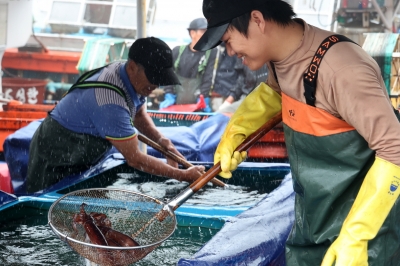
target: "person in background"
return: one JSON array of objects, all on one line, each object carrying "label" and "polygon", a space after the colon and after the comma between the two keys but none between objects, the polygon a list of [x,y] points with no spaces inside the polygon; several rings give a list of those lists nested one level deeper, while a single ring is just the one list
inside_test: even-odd
[{"label": "person in background", "polygon": [[174,47],[172,53],[174,69],[180,81],[181,85],[169,86],[162,86],[165,92],[164,99],[159,105],[160,109],[168,107],[175,104],[192,104],[197,102],[200,94],[204,97],[207,106],[202,110],[205,112],[212,112],[210,104],[210,91],[215,60],[216,53],[215,49],[203,52],[196,51],[192,48],[204,33],[207,27],[207,21],[203,18],[198,18],[191,21],[188,29],[191,40],[190,44]]},{"label": "person in background", "polygon": [[211,107],[213,111],[217,111],[226,99],[233,94],[232,89],[236,86],[238,78],[238,73],[235,69],[235,65],[242,62],[236,57],[232,57],[227,54],[225,45],[226,44],[222,43],[216,47],[217,51],[213,69],[213,73],[210,91],[211,91]]},{"label": "person in background", "polygon": [[146,97],[159,86],[180,83],[173,70],[172,51],[165,42],[153,37],[136,39],[130,48],[127,62],[116,62],[100,68],[84,73],[43,121],[35,132],[30,145],[26,187],[28,192],[35,192],[40,191],[58,182],[67,176],[81,173],[95,164],[114,146],[124,157],[129,166],[151,174],[169,177],[182,181],[193,181],[200,177],[204,166],[195,166],[185,170],[179,169],[177,163],[167,157],[167,163],[141,152],[137,135],[139,131],[169,151],[180,154],[169,139],[165,138],[157,129],[143,105],[146,101]]},{"label": "person in background", "polygon": [[400,114],[391,104],[379,66],[360,46],[344,36],[312,26],[301,19],[296,18],[292,6],[283,0],[203,0],[203,13],[209,23],[207,30],[194,48],[203,52],[225,41],[229,56],[238,56],[252,70],[257,70],[267,63],[269,73],[267,83],[262,83],[248,95],[230,119],[214,155],[214,163],[221,163],[221,177],[230,178],[231,173],[246,156],[246,152],[234,152],[241,142],[272,118],[282,115],[286,146],[288,151],[295,195],[294,224],[286,242],[286,265],[357,266],[361,265],[378,266],[399,265],[400,259],[400,155]]},{"label": "person in background", "polygon": [[237,72],[238,78],[235,84],[231,89],[230,94],[216,112],[223,113],[234,113],[243,101],[248,94],[262,82],[264,82],[267,80],[268,70],[267,65],[263,65],[260,69],[253,71],[243,64],[241,60],[237,60],[235,67],[235,71]]}]

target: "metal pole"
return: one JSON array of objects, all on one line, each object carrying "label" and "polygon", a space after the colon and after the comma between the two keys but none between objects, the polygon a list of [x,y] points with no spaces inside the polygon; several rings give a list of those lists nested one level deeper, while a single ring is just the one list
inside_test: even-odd
[{"label": "metal pole", "polygon": [[137,0],[137,32],[136,37],[139,38],[147,37],[146,30],[146,19],[147,15],[146,8],[146,0]]},{"label": "metal pole", "polygon": [[400,5],[400,1],[396,3],[398,4],[395,6],[395,10],[393,14],[394,14],[394,18],[395,18],[399,10]]},{"label": "metal pole", "polygon": [[371,2],[385,26],[387,31],[392,31],[392,16],[389,21],[382,11],[379,5],[376,1],[377,0],[371,0]]},{"label": "metal pole", "polygon": [[[146,0],[137,0],[137,30],[136,39],[141,38],[147,37],[146,30],[146,20],[147,16],[146,5]],[[139,148],[143,153],[147,154],[147,146],[144,142],[139,142]],[[147,111],[147,98],[144,106],[141,107],[146,109],[144,110]]]},{"label": "metal pole", "polygon": [[391,26],[390,28],[390,32],[393,32],[393,23],[395,15],[394,10],[394,0],[385,0],[386,11],[385,14],[386,18],[389,22]]},{"label": "metal pole", "polygon": [[333,11],[331,17],[331,26],[330,30],[334,32],[338,31],[337,30],[337,13],[341,6],[341,1],[339,0],[335,0],[333,4]]}]

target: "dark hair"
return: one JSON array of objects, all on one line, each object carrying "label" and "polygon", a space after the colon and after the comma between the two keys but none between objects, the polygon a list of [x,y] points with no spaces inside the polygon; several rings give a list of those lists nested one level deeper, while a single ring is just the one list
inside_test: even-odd
[{"label": "dark hair", "polygon": [[[252,9],[260,11],[263,15],[264,19],[268,21],[274,21],[279,25],[284,26],[289,25],[292,20],[292,18],[296,16],[296,14],[293,10],[292,6],[288,3],[282,0],[265,0],[259,7]],[[249,12],[244,14],[232,20],[227,30],[235,28],[242,34],[247,37],[248,28],[252,10]]]}]

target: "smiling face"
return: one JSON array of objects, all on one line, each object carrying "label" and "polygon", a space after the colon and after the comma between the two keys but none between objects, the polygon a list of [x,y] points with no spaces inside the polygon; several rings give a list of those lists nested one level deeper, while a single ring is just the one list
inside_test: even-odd
[{"label": "smiling face", "polygon": [[256,70],[262,67],[266,62],[271,60],[270,53],[268,49],[269,44],[267,35],[265,29],[266,22],[263,18],[261,13],[257,11],[253,11],[249,23],[247,34],[246,36],[239,32],[236,28],[232,27],[228,27],[228,29],[222,37],[221,40],[225,42],[227,51],[230,56],[234,56],[235,55],[242,60],[243,64],[247,66],[252,70]]},{"label": "smiling face", "polygon": [[262,13],[257,10],[253,10],[250,14],[248,22],[247,32],[235,28],[234,23],[229,25],[221,40],[226,43],[227,52],[231,56],[235,55],[242,60],[243,64],[247,66],[252,70],[259,70],[264,64],[272,61],[277,62],[281,61],[297,50],[303,39],[303,34],[304,30],[303,23],[292,20],[285,20],[277,22],[270,18],[265,19]]},{"label": "smiling face", "polygon": [[131,60],[129,60],[126,68],[128,75],[130,81],[133,86],[138,94],[139,94],[146,97],[150,95],[158,86],[150,83],[146,76],[143,66],[140,65]]}]

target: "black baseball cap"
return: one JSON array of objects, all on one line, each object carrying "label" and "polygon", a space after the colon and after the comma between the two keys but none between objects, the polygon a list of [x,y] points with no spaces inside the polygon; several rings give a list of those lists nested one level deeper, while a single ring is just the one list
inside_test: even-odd
[{"label": "black baseball cap", "polygon": [[190,22],[190,24],[188,28],[188,30],[192,30],[207,29],[207,20],[204,18],[197,18]]},{"label": "black baseball cap", "polygon": [[130,47],[128,57],[135,62],[138,63],[144,67],[145,74],[147,78],[151,84],[160,86],[171,85],[180,85],[179,80],[174,71],[173,66],[172,51],[166,43],[159,39],[154,37],[148,37],[146,38],[140,38],[135,41]]},{"label": "black baseball cap", "polygon": [[201,51],[205,51],[213,48],[217,46],[221,43],[221,39],[233,19],[240,16],[253,10],[268,0],[203,0],[203,13],[208,22],[208,26],[206,31],[193,48],[196,50]]}]

